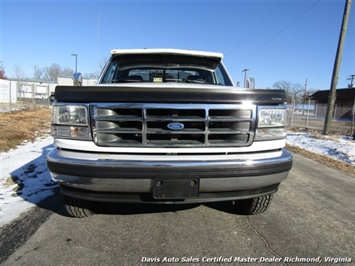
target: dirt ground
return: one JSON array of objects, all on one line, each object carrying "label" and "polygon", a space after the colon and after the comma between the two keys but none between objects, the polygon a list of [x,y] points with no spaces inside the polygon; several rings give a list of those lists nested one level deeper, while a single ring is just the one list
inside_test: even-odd
[{"label": "dirt ground", "polygon": [[0,152],[7,151],[16,147],[26,141],[32,141],[38,137],[46,134],[50,133],[50,125],[51,109],[47,107],[42,107],[32,106],[17,111],[0,113]]}]

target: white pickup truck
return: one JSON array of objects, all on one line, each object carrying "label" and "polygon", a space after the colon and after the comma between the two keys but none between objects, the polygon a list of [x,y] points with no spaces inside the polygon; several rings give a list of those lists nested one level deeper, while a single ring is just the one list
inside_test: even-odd
[{"label": "white pickup truck", "polygon": [[52,115],[52,131],[55,147],[47,156],[47,164],[53,178],[60,186],[68,212],[75,217],[85,217],[93,213],[95,202],[113,202],[163,204],[182,204],[221,201],[231,205],[235,213],[248,215],[262,213],[269,207],[273,195],[292,167],[292,155],[285,149],[286,119],[285,92],[281,90],[256,90],[235,87],[222,62],[223,55],[219,53],[171,49],[130,49],[111,51],[111,56],[96,86],[56,86]]}]

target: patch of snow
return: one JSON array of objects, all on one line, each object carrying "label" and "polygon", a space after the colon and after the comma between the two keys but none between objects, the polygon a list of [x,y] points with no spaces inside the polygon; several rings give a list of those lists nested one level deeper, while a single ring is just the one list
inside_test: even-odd
[{"label": "patch of snow", "polygon": [[296,146],[309,151],[315,153],[330,157],[347,163],[355,166],[355,142],[352,137],[344,136],[339,136],[335,138],[334,136],[321,136],[317,137],[309,133],[293,132],[289,132],[286,140],[288,144],[292,146]]},{"label": "patch of snow", "polygon": [[53,194],[53,190],[57,186],[52,180],[46,166],[46,155],[53,147],[53,137],[48,137],[38,138],[33,142],[24,142],[24,144],[10,151],[0,153],[0,212],[0,227],[10,222],[19,216],[23,212],[27,211],[37,203],[49,196]]}]

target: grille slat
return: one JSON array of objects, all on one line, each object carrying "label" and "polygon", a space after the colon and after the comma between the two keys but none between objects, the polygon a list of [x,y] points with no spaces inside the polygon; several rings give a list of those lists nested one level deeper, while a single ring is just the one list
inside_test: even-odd
[{"label": "grille slat", "polygon": [[219,146],[249,146],[253,141],[255,126],[255,116],[256,106],[252,104],[249,108],[242,105],[234,105],[210,104],[206,105],[198,104],[144,104],[134,103],[110,104],[98,103],[91,105],[92,121],[92,128],[95,143],[99,146],[118,147],[123,146],[168,147],[201,147],[206,146],[210,147]]}]

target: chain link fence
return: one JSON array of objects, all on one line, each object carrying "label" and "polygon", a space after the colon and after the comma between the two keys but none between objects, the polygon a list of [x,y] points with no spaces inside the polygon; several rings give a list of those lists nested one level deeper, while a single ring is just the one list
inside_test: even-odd
[{"label": "chain link fence", "polygon": [[0,79],[0,112],[7,112],[34,107],[45,106],[50,106],[51,104],[50,98],[51,94],[54,90],[56,85],[55,83],[49,83],[24,81],[4,80]]},{"label": "chain link fence", "polygon": [[[289,128],[299,128],[308,130],[312,130],[322,132],[324,127],[325,120],[327,109],[327,104],[294,104],[288,108]],[[355,104],[353,105],[337,105],[334,107],[333,118],[331,126],[331,134],[355,135]]]}]

